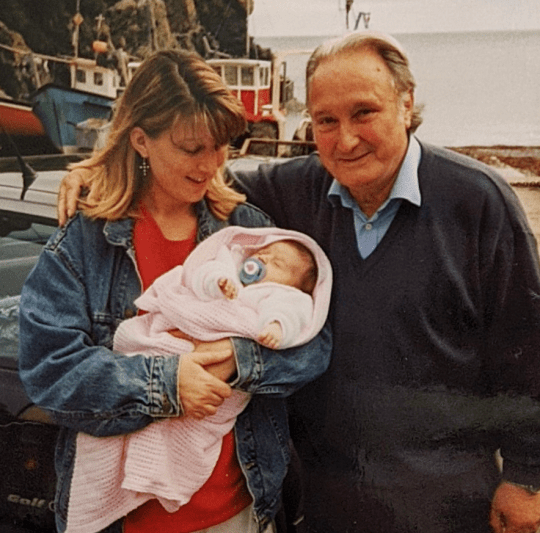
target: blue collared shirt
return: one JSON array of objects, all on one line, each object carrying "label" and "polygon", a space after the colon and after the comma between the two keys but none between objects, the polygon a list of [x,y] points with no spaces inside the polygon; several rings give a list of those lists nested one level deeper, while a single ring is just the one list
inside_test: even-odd
[{"label": "blue collared shirt", "polygon": [[421,148],[415,137],[411,136],[407,152],[389,196],[373,216],[369,218],[365,215],[347,189],[334,180],[328,192],[328,199],[334,204],[339,199],[343,207],[351,209],[353,213],[358,250],[363,259],[367,258],[375,249],[383,238],[391,224],[403,200],[408,201],[417,206],[421,206],[421,196],[418,178],[418,168],[421,156]]}]

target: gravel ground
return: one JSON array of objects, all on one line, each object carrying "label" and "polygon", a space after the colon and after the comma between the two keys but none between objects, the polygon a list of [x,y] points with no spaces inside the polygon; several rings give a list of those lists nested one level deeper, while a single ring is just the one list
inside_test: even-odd
[{"label": "gravel ground", "polygon": [[527,214],[531,227],[538,243],[540,243],[540,188],[536,187],[516,187],[515,190],[523,205]]},{"label": "gravel ground", "polygon": [[540,147],[510,146],[494,146],[490,147],[470,146],[465,147],[457,147],[452,149],[480,160],[490,165],[497,167],[511,167],[520,171],[527,176],[536,177],[540,176]]}]

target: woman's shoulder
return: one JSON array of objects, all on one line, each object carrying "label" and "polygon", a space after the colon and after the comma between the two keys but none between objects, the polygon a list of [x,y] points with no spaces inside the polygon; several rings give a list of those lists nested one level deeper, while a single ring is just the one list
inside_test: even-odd
[{"label": "woman's shoulder", "polygon": [[71,249],[70,250],[99,248],[101,242],[104,244],[111,238],[105,234],[112,233],[117,240],[127,240],[131,238],[131,221],[129,220],[110,223],[102,219],[92,219],[86,216],[82,212],[78,212],[63,226],[58,228],[51,236],[46,246],[47,249],[54,251]]}]

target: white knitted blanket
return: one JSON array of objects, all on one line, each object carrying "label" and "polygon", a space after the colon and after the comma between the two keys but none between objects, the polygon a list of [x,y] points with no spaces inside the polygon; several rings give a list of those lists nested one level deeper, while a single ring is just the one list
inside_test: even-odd
[{"label": "white knitted blanket", "polygon": [[[67,533],[96,533],[152,498],[157,498],[168,512],[173,512],[189,501],[208,479],[220,455],[222,439],[233,427],[237,416],[249,402],[249,394],[235,390],[230,398],[226,399],[214,416],[198,421],[188,417],[162,419],[137,432],[120,436],[101,438],[79,433],[67,517]],[[291,238],[301,241],[313,251],[319,267],[318,283],[313,294],[313,318],[297,334],[297,339],[291,345],[303,344],[317,334],[326,320],[331,292],[331,268],[327,258],[315,242],[303,234],[275,228],[249,228],[229,227],[216,233],[197,247],[182,267],[177,267],[159,278],[135,303],[149,313],[122,322],[115,335],[114,350],[129,356],[142,353],[149,356],[176,355],[192,351],[193,345],[166,332],[176,327],[194,338],[211,341],[235,334],[255,339],[258,333],[256,319],[248,320],[250,313],[244,313],[239,321],[230,300],[200,301],[189,287],[196,284],[197,266],[216,257],[222,245],[244,247],[246,257],[255,249],[280,239]]]}]

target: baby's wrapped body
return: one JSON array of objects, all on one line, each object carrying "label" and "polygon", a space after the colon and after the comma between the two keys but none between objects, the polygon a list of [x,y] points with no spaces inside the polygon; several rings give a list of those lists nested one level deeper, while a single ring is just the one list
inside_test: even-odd
[{"label": "baby's wrapped body", "polygon": [[[178,266],[157,279],[149,289],[135,301],[137,306],[147,313],[122,322],[115,335],[114,349],[128,356],[142,353],[151,356],[176,355],[193,351],[194,346],[190,341],[171,335],[170,330],[179,330],[191,338],[203,341],[212,341],[232,336],[240,336],[257,340],[262,329],[270,323],[278,323],[283,333],[279,349],[301,345],[315,336],[325,323],[329,305],[332,279],[330,263],[320,248],[313,240],[301,233],[275,228],[249,228],[230,226],[214,234],[197,247],[182,266]],[[237,416],[247,405],[251,395],[234,388],[232,395],[224,401],[215,415],[198,420],[189,417],[169,418],[151,424],[139,432],[115,437],[97,438],[82,433],[78,435],[75,465],[68,516],[68,532],[91,533],[97,531],[153,498],[157,498],[167,511],[173,512],[186,503],[210,476],[219,457],[223,437],[233,429]],[[239,275],[243,261],[262,248],[285,240],[298,242],[307,248],[315,262],[317,276],[311,295],[295,287],[263,279],[243,287]],[[226,277],[236,286],[236,296],[231,299],[224,294],[218,283]]]}]

